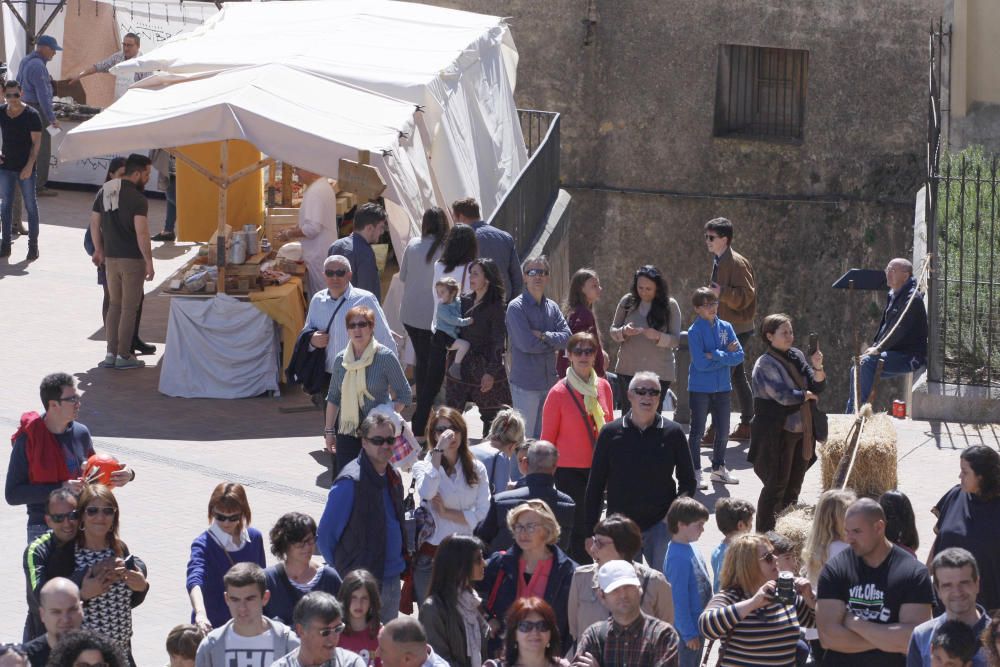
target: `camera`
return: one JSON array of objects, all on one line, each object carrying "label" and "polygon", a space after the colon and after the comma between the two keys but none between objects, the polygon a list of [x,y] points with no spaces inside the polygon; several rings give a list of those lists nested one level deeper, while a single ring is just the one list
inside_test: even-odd
[{"label": "camera", "polygon": [[786,605],[794,605],[796,594],[794,584],[794,577],[792,573],[787,571],[780,572],[776,583],[775,594],[775,600]]}]

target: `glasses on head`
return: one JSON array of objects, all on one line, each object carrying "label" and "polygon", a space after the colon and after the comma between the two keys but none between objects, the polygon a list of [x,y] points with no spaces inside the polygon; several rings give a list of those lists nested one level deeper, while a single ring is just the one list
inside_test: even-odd
[{"label": "glasses on head", "polygon": [[75,405],[79,404],[82,400],[82,396],[77,394],[58,398],[56,400],[58,403],[67,402],[71,403]]},{"label": "glasses on head", "polygon": [[515,533],[533,533],[539,527],[539,523],[528,523],[526,524],[516,524],[512,527]]},{"label": "glasses on head", "polygon": [[538,268],[532,268],[525,271],[525,275],[529,277],[540,277],[548,276],[550,272],[546,269]]},{"label": "glasses on head", "polygon": [[377,447],[380,447],[388,445],[393,445],[395,442],[395,437],[372,436],[364,438],[364,440],[373,445]]},{"label": "glasses on head", "polygon": [[633,393],[639,396],[658,396],[661,394],[661,390],[659,388],[645,387],[637,387],[631,390]]},{"label": "glasses on head", "polygon": [[773,551],[769,551],[758,559],[768,564],[772,564],[776,561],[777,557]]},{"label": "glasses on head", "polygon": [[216,512],[212,514],[217,522],[223,523],[227,523],[238,522],[242,517],[242,513],[230,514],[224,514]]},{"label": "glasses on head", "polygon": [[656,267],[652,265],[645,265],[636,270],[636,275],[641,277],[645,277],[653,279],[660,277],[661,275],[660,271]]},{"label": "glasses on head", "polygon": [[102,514],[107,517],[115,516],[116,512],[116,509],[112,507],[102,507],[90,506],[85,509],[86,516],[93,517]]},{"label": "glasses on head", "polygon": [[361,321],[357,321],[346,324],[348,330],[360,329],[364,329],[368,328],[371,324],[366,320]]},{"label": "glasses on head", "polygon": [[517,630],[524,633],[529,633],[533,631],[541,632],[550,632],[549,624],[544,620],[538,621],[521,620],[517,626]]},{"label": "glasses on head", "polygon": [[322,637],[327,637],[333,634],[339,635],[344,631],[346,627],[346,623],[341,623],[336,626],[317,629],[317,633]]},{"label": "glasses on head", "polygon": [[[67,520],[75,521],[79,519],[79,514],[77,510],[73,510],[65,513],[47,513],[47,516],[55,523],[62,523]],[[92,508],[96,510],[98,508]]]},{"label": "glasses on head", "polygon": [[335,277],[340,278],[345,277],[349,270],[343,269],[337,269],[333,270],[329,269],[325,269],[324,273],[326,277]]},{"label": "glasses on head", "polygon": [[571,353],[578,356],[592,356],[596,353],[596,349],[592,347],[576,347],[571,350]]},{"label": "glasses on head", "polygon": [[8,99],[16,99],[21,97],[21,94],[16,92],[12,92],[14,93],[4,93],[4,97]]}]

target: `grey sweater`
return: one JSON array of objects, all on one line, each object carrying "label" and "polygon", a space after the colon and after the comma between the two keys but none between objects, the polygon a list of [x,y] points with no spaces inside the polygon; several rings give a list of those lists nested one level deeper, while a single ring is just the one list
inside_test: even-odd
[{"label": "grey sweater", "polygon": [[[196,667],[227,667],[225,635],[235,621],[231,620],[224,625],[211,631],[200,644],[197,651],[195,662]],[[289,627],[278,621],[264,617],[265,623],[269,624],[273,634],[273,654],[274,658],[285,656],[299,647],[300,643],[297,637]]]}]

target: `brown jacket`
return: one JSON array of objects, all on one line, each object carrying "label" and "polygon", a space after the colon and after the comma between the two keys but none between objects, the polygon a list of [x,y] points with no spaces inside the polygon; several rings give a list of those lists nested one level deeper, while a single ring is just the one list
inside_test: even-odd
[{"label": "brown jacket", "polygon": [[755,280],[752,266],[746,258],[729,248],[720,258],[717,281],[720,288],[720,303],[718,317],[731,323],[737,335],[753,330],[756,310],[756,295]]}]

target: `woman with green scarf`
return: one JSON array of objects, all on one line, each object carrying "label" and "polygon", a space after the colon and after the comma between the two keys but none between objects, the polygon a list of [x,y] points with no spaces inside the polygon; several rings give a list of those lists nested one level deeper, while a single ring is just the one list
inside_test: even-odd
[{"label": "woman with green scarf", "polygon": [[338,470],[357,457],[361,450],[361,442],[357,435],[357,428],[373,408],[393,401],[397,413],[412,400],[411,390],[398,360],[391,350],[377,342],[374,337],[375,312],[364,306],[356,306],[347,311],[345,318],[349,341],[345,349],[336,355],[328,396],[324,432],[327,452],[335,454]]},{"label": "woman with green scarf", "polygon": [[576,503],[576,512],[570,544],[569,556],[578,563],[583,564],[592,562],[586,548],[587,531],[585,527],[584,500],[596,439],[602,427],[613,419],[613,396],[609,381],[598,376],[594,368],[596,355],[600,348],[594,334],[580,331],[570,337],[567,344],[569,363],[565,379],[556,383],[548,393],[543,407],[541,439],[553,443],[559,451],[556,485],[559,490],[571,496]]}]

